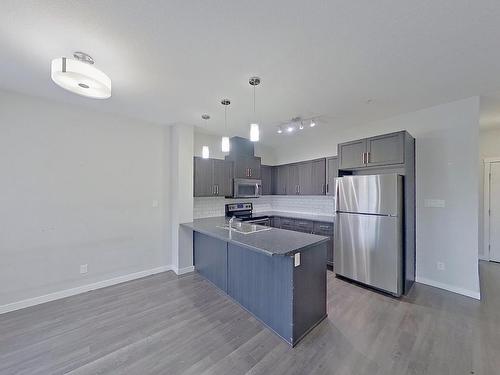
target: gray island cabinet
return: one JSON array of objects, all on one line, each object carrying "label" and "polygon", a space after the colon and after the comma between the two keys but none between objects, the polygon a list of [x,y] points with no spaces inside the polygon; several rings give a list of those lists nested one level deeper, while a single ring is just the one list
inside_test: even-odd
[{"label": "gray island cabinet", "polygon": [[226,222],[225,218],[198,219],[191,223],[181,224],[193,230],[194,263],[196,271],[224,292],[287,342],[293,346],[326,317],[326,254],[328,237],[273,228],[260,232],[243,234],[221,228]]}]

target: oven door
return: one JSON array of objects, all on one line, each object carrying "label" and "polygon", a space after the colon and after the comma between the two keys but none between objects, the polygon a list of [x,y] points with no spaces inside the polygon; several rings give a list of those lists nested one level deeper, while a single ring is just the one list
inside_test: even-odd
[{"label": "oven door", "polygon": [[234,179],[233,193],[235,198],[251,198],[260,196],[261,188],[261,180],[245,179]]}]

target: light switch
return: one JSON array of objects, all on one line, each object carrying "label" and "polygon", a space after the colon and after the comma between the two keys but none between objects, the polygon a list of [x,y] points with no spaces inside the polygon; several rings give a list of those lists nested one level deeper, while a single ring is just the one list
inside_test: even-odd
[{"label": "light switch", "polygon": [[437,199],[425,199],[424,202],[424,207],[435,208],[444,208],[445,206],[445,200]]},{"label": "light switch", "polygon": [[153,208],[158,208],[159,206],[159,201],[157,200],[153,200],[152,205]]},{"label": "light switch", "polygon": [[294,256],[294,267],[298,267],[300,264],[300,253],[296,253]]}]

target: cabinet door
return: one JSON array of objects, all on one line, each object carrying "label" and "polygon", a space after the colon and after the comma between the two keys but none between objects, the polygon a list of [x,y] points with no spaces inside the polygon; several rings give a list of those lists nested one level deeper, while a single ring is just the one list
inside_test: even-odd
[{"label": "cabinet door", "polygon": [[233,165],[233,174],[234,178],[240,178],[245,179],[249,178],[249,174],[248,165],[245,158],[238,158],[234,160]]},{"label": "cabinet door", "polygon": [[294,231],[295,230],[294,219],[289,218],[285,218],[281,217],[280,222],[280,228]]},{"label": "cabinet door", "polygon": [[289,195],[297,195],[299,190],[299,182],[298,165],[296,164],[291,164],[287,166],[288,172],[286,188],[286,194]]},{"label": "cabinet door", "polygon": [[367,139],[367,150],[368,154],[367,161],[369,166],[385,165],[400,164],[404,163],[404,132],[399,132],[381,136],[373,137]]},{"label": "cabinet door", "polygon": [[298,179],[298,184],[297,193],[300,195],[313,195],[312,172],[312,162],[304,162],[296,165],[297,169]]},{"label": "cabinet door", "polygon": [[294,227],[296,231],[306,233],[313,233],[313,222],[309,220],[299,219],[295,219],[294,222]]},{"label": "cabinet door", "polygon": [[327,264],[333,265],[334,253],[333,227],[333,223],[323,222],[314,222],[314,234],[325,236],[329,237],[330,239],[327,243]]},{"label": "cabinet door", "polygon": [[213,159],[206,159],[195,157],[194,160],[194,197],[205,197],[214,195],[213,172]]},{"label": "cabinet door", "polygon": [[247,161],[247,166],[249,169],[249,178],[252,179],[261,179],[261,158],[259,157],[256,157],[252,158],[248,158]]},{"label": "cabinet door", "polygon": [[336,157],[331,157],[326,159],[326,195],[332,195],[332,196],[336,195],[335,187],[336,185],[335,181],[338,176],[338,158]]},{"label": "cabinet door", "polygon": [[232,162],[224,160],[213,159],[213,182],[215,190],[215,195],[220,196],[232,196]]},{"label": "cabinet door", "polygon": [[276,168],[276,173],[275,194],[280,195],[286,195],[287,193],[288,175],[289,168],[288,170],[289,165],[282,165],[277,167]]},{"label": "cabinet door", "polygon": [[262,191],[262,195],[271,195],[272,193],[272,177],[273,171],[271,166],[262,165],[261,168]]},{"label": "cabinet door", "polygon": [[344,143],[338,145],[339,169],[346,169],[362,167],[366,165],[364,162],[364,154],[367,150],[366,149],[366,138],[361,140]]},{"label": "cabinet door", "polygon": [[321,159],[319,160],[312,161],[312,166],[311,189],[311,195],[324,195],[326,192],[326,159]]}]

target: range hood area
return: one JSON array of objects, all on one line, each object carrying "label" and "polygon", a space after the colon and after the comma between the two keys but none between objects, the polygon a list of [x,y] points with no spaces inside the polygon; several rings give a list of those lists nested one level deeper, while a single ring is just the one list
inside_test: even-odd
[{"label": "range hood area", "polygon": [[253,198],[261,196],[261,158],[255,156],[254,143],[244,138],[235,136],[230,139],[230,150],[229,155],[225,156],[225,161],[232,161],[232,171],[233,181],[232,198]]}]

